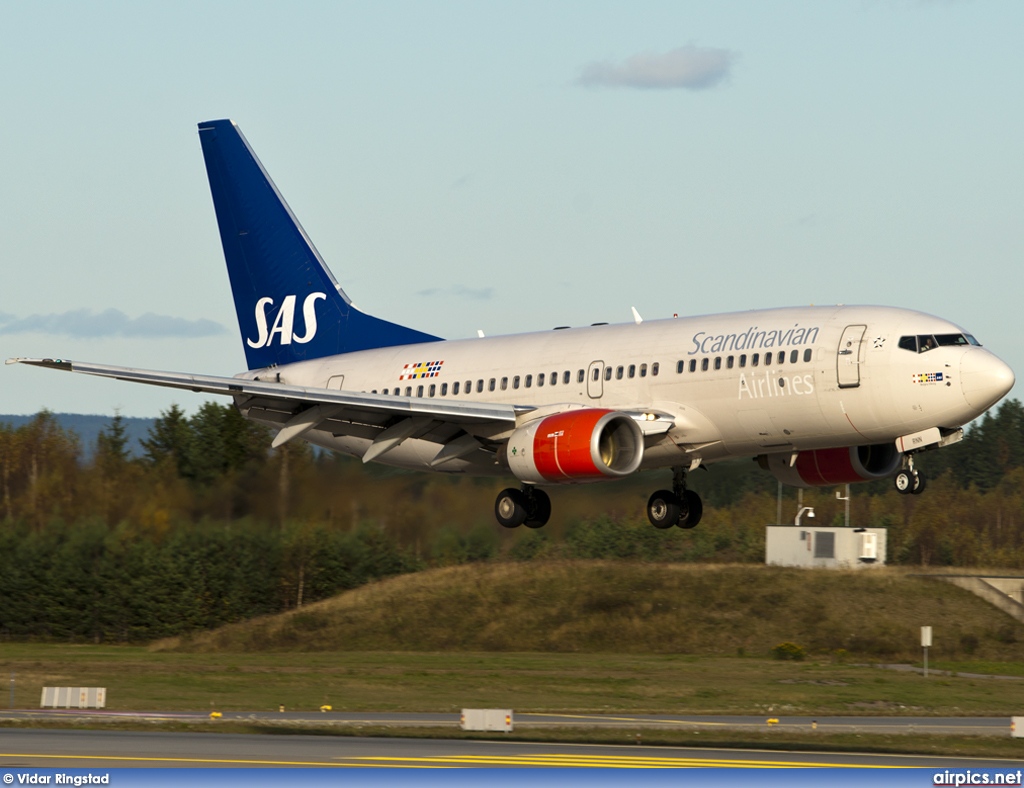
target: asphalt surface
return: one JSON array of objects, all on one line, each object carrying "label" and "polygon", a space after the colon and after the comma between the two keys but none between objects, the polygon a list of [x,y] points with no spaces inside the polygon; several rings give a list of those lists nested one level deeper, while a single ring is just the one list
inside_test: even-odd
[{"label": "asphalt surface", "polygon": [[[664,729],[694,730],[709,729],[763,730],[769,727],[793,730],[816,730],[828,733],[926,734],[1011,736],[1010,719],[1006,717],[901,717],[865,716],[828,717],[784,716],[644,715],[530,714],[514,714],[515,729],[565,728]],[[267,722],[288,725],[314,724],[325,726],[450,727],[459,728],[459,713],[309,712],[223,712],[221,719],[248,722]],[[204,721],[209,719],[209,713],[167,712],[73,710],[0,710],[0,719],[78,719],[107,720],[125,719],[146,720]],[[768,719],[778,720],[769,725]]]},{"label": "asphalt surface", "polygon": [[1023,761],[922,756],[724,750],[628,745],[619,746],[389,738],[372,738],[296,735],[256,735],[86,730],[0,729],[0,768],[36,767],[79,768],[146,767],[568,767],[731,767],[764,768],[817,766],[855,768],[891,767],[1020,769]]}]

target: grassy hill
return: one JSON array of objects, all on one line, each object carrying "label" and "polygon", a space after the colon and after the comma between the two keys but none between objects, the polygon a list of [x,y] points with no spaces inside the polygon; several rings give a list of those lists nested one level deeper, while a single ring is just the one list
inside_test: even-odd
[{"label": "grassy hill", "polygon": [[212,651],[342,651],[585,652],[767,656],[778,643],[793,641],[811,654],[862,660],[920,659],[919,626],[934,626],[933,659],[1024,660],[1024,626],[971,594],[942,582],[889,568],[864,571],[804,570],[758,566],[656,565],[624,562],[568,561],[463,565],[402,576],[366,586],[292,612],[231,625],[183,639],[177,637],[153,644],[153,650]]}]

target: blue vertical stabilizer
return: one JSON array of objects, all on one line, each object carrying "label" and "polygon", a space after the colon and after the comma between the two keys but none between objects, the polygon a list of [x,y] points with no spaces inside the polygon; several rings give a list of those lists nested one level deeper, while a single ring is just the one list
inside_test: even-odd
[{"label": "blue vertical stabilizer", "polygon": [[435,341],[439,338],[368,315],[353,307],[235,124],[228,119],[199,123],[199,132],[248,366],[253,369],[367,349]]}]

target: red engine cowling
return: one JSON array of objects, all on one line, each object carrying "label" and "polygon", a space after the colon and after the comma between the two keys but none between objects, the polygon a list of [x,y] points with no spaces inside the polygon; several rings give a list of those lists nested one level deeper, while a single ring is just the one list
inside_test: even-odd
[{"label": "red engine cowling", "polygon": [[536,483],[596,481],[630,474],[637,470],[642,459],[644,443],[641,430],[632,418],[619,412],[605,409],[575,409],[538,419],[515,430],[507,444],[506,455],[509,468],[520,481]]},{"label": "red engine cowling", "polygon": [[780,481],[787,485],[799,487],[817,487],[876,480],[891,476],[901,467],[901,455],[892,442],[865,446],[833,448],[799,452],[795,464],[790,466],[791,454],[761,455],[758,459],[762,467],[769,471]]}]

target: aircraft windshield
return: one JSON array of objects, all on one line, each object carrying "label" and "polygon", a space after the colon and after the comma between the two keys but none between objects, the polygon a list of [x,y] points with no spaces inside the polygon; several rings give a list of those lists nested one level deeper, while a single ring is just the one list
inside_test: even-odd
[{"label": "aircraft windshield", "polygon": [[980,346],[979,342],[970,334],[939,334],[937,335],[913,335],[901,337],[898,344],[900,348],[913,352],[922,353],[940,346]]}]

